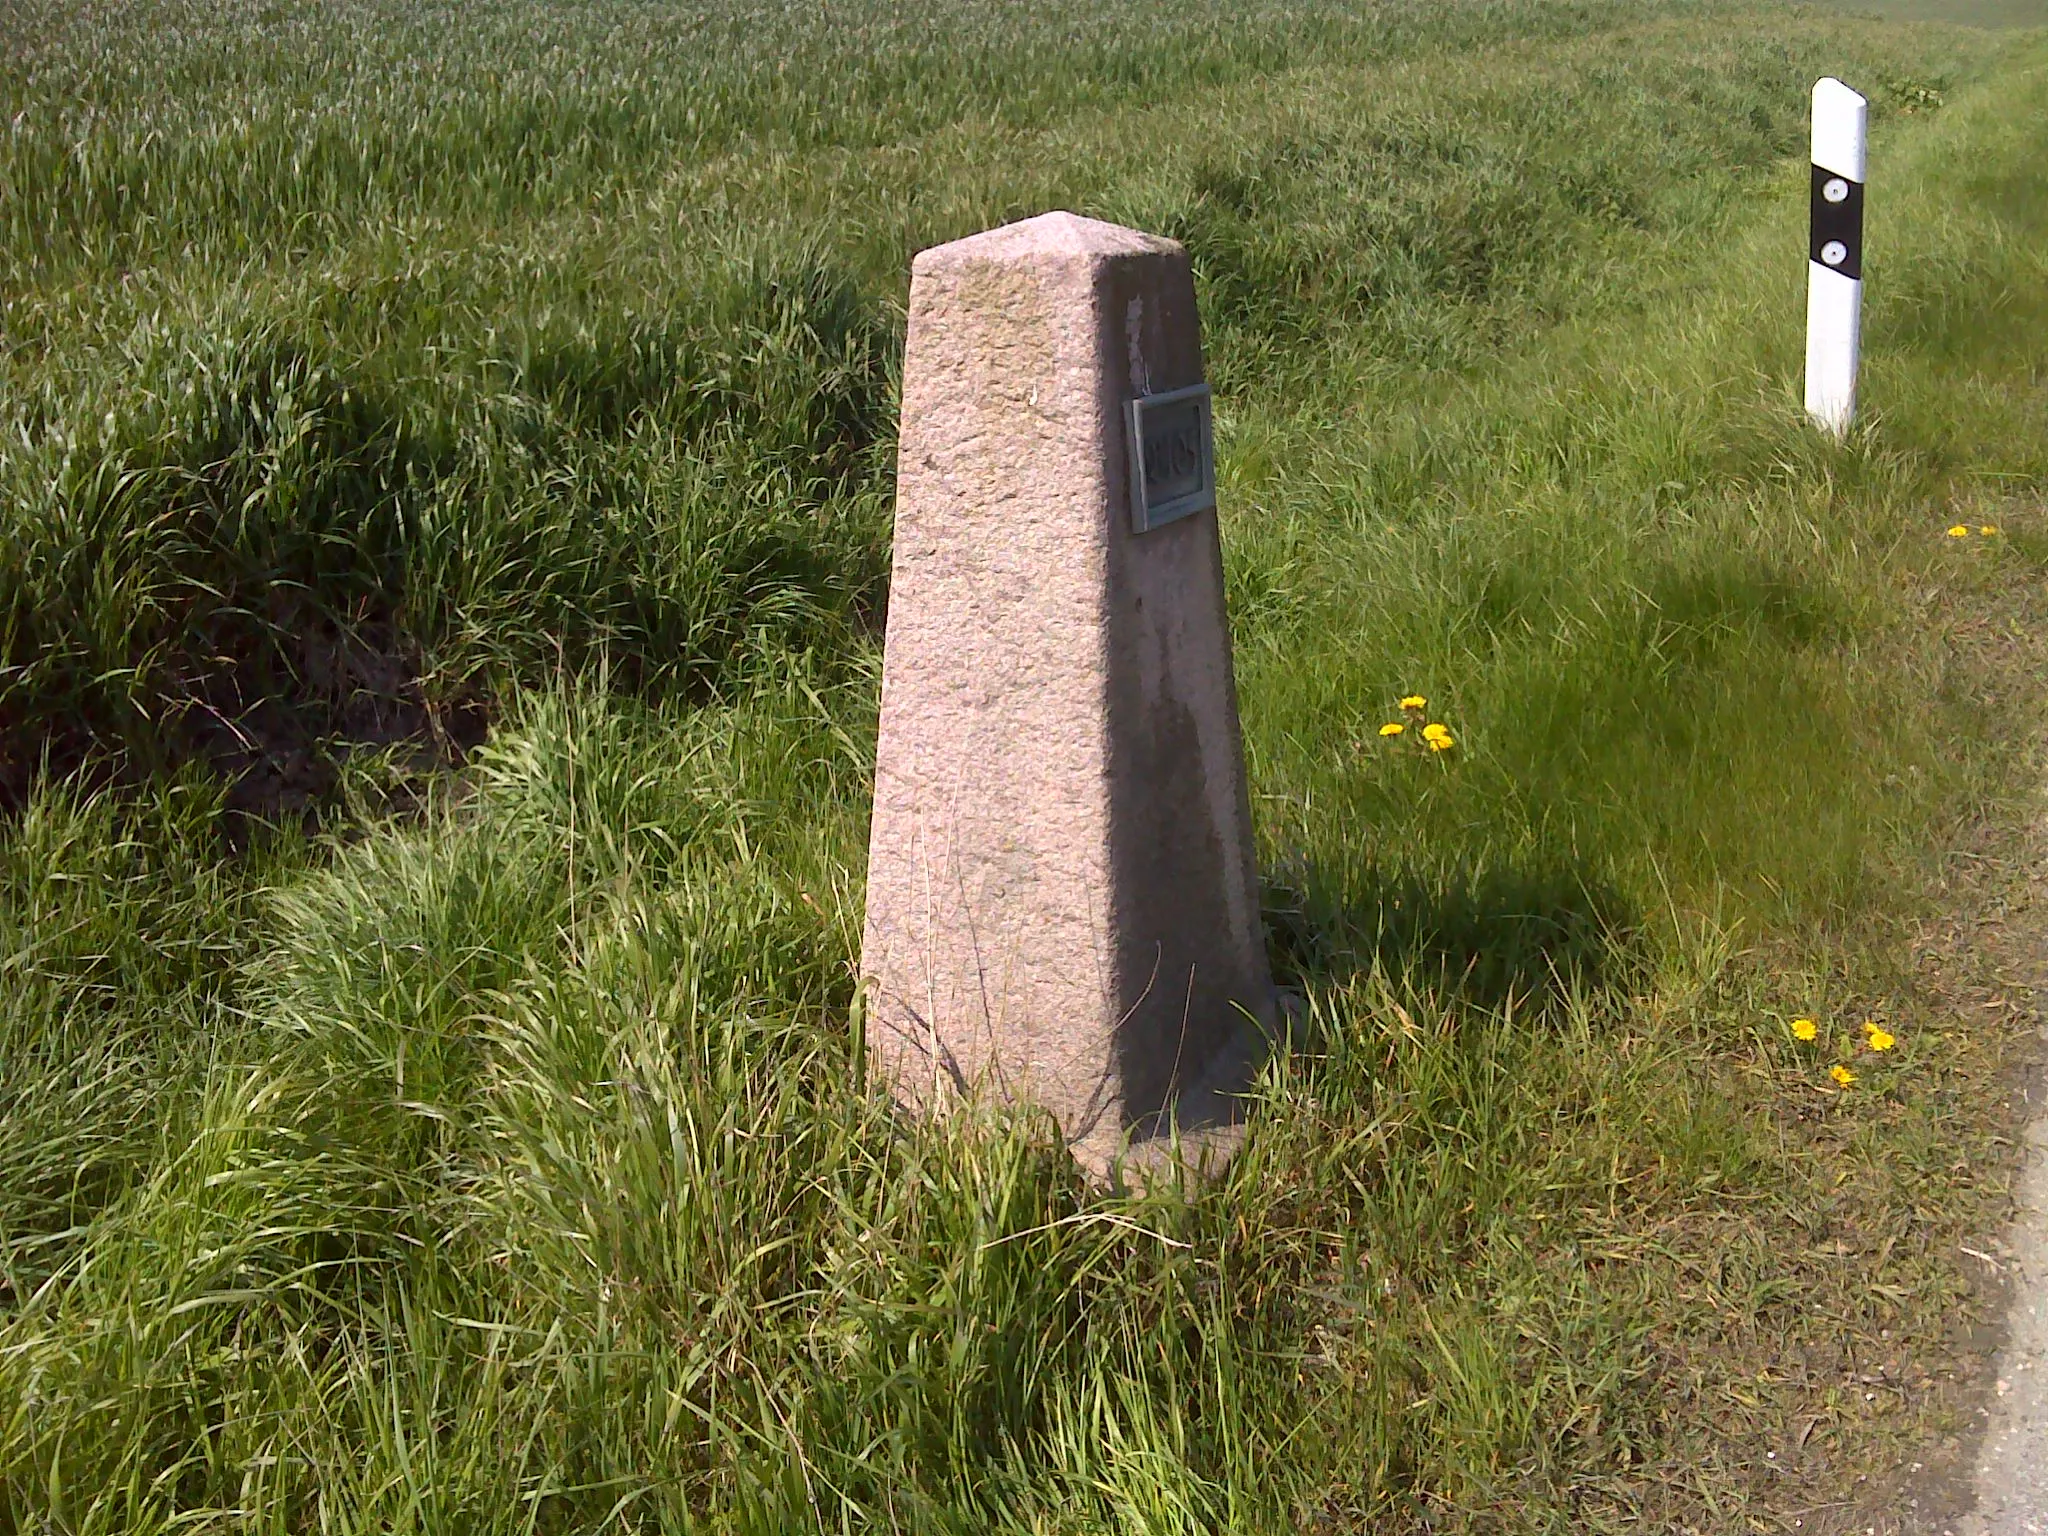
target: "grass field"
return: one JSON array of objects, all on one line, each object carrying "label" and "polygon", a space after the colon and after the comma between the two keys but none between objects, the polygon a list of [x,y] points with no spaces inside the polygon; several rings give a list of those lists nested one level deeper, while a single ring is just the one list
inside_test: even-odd
[{"label": "grass field", "polygon": [[1838,0],[1843,9],[1855,14],[1882,17],[1896,21],[1950,23],[1986,28],[2037,28],[2048,24],[2048,6],[2041,0]]},{"label": "grass field", "polygon": [[[2013,1024],[1968,1026],[1910,959],[1915,925],[1957,911],[1954,852],[2009,847],[2040,768],[2048,430],[2048,48],[2039,37],[1750,4],[1277,0],[949,6],[250,0],[0,1],[0,1177],[0,1532],[792,1530],[988,1532],[1863,1530],[1902,1470],[1962,1425],[1967,1389],[1942,1370],[1972,1298],[1958,1247],[1999,1218]],[[1309,1024],[1264,1082],[1251,1142],[1218,1186],[1134,1194],[1089,1190],[1030,1119],[906,1125],[863,1085],[848,1020],[859,929],[905,288],[914,249],[1057,205],[1175,235],[1192,250],[1216,387],[1228,578],[1274,960]],[[1806,88],[1825,72],[1873,98],[1865,425],[1838,446],[1798,419]],[[1447,757],[1393,750],[1376,728],[1413,691],[1458,734]]]}]

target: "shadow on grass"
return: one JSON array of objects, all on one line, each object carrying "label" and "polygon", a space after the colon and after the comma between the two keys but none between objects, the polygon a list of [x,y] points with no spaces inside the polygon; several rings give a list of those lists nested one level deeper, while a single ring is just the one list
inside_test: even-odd
[{"label": "shadow on grass", "polygon": [[1320,986],[1376,971],[1410,989],[1488,1009],[1543,1001],[1546,996],[1607,990],[1627,985],[1641,960],[1639,915],[1617,889],[1588,868],[1569,865],[1524,869],[1449,869],[1432,873],[1367,868],[1339,873],[1305,862],[1279,865],[1268,882],[1264,912],[1276,978],[1282,986]]}]

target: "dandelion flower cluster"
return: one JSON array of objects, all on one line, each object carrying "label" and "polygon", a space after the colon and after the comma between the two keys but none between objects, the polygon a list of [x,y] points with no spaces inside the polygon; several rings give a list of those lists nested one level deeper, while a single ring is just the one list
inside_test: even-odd
[{"label": "dandelion flower cluster", "polygon": [[[1863,1042],[1865,1049],[1880,1053],[1892,1050],[1898,1044],[1895,1035],[1872,1018],[1862,1021]],[[1821,1032],[1819,1024],[1812,1017],[1800,1016],[1790,1020],[1787,1028],[1796,1041],[1809,1044],[1818,1040]],[[1828,1068],[1828,1075],[1839,1089],[1848,1089],[1858,1081],[1858,1074],[1843,1062],[1837,1061]]]},{"label": "dandelion flower cluster", "polygon": [[[1972,530],[1968,524],[1958,523],[1947,528],[1946,533],[1949,538],[1963,539],[1970,536]],[[1987,538],[1996,537],[2001,533],[2000,525],[1987,523],[1977,526],[1975,530],[1978,536]]]},{"label": "dandelion flower cluster", "polygon": [[1378,727],[1378,737],[1385,739],[1400,738],[1407,734],[1411,727],[1420,727],[1416,733],[1421,745],[1434,755],[1450,751],[1457,743],[1449,728],[1441,722],[1427,722],[1428,697],[1417,693],[1400,697],[1398,706],[1404,718],[1389,721]]}]

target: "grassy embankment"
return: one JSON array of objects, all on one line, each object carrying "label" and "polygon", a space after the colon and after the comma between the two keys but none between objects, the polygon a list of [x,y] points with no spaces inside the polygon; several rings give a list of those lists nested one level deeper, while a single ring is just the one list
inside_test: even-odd
[{"label": "grassy embankment", "polygon": [[[1939,849],[2028,781],[2039,692],[1983,621],[2029,616],[2042,562],[2045,58],[2036,44],[1768,10],[1581,6],[1033,8],[929,19],[867,7],[692,18],[621,5],[147,7],[83,19],[15,2],[4,13],[0,410],[0,1249],[0,1530],[894,1528],[909,1530],[1709,1529],[1832,1501],[1952,1411],[1940,1391],[1841,1390],[1858,1361],[1925,1357],[1961,1304],[1955,1240],[1996,1206],[1983,1084],[2002,1048],[1920,1011],[1887,946],[1927,898]],[[1173,232],[1195,252],[1221,409],[1232,598],[1277,965],[1307,999],[1314,1036],[1271,1077],[1254,1141],[1219,1189],[1122,1200],[1084,1191],[1032,1125],[900,1127],[861,1089],[848,1033],[902,281],[913,248],[1055,204]],[[1837,449],[1796,420],[1805,86],[1829,70],[1876,100],[1867,432]],[[1413,689],[1460,738],[1447,760],[1381,742],[1375,727]],[[1861,1052],[1854,1025],[1879,1008],[1900,1044]]]}]

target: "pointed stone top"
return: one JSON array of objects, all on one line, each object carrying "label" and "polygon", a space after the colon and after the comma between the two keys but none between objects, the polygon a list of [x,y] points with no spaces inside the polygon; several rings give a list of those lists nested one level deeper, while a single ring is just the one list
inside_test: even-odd
[{"label": "pointed stone top", "polygon": [[972,265],[1012,265],[1179,253],[1183,248],[1173,240],[1064,211],[1054,211],[922,251],[914,258],[913,273],[920,275]]}]

